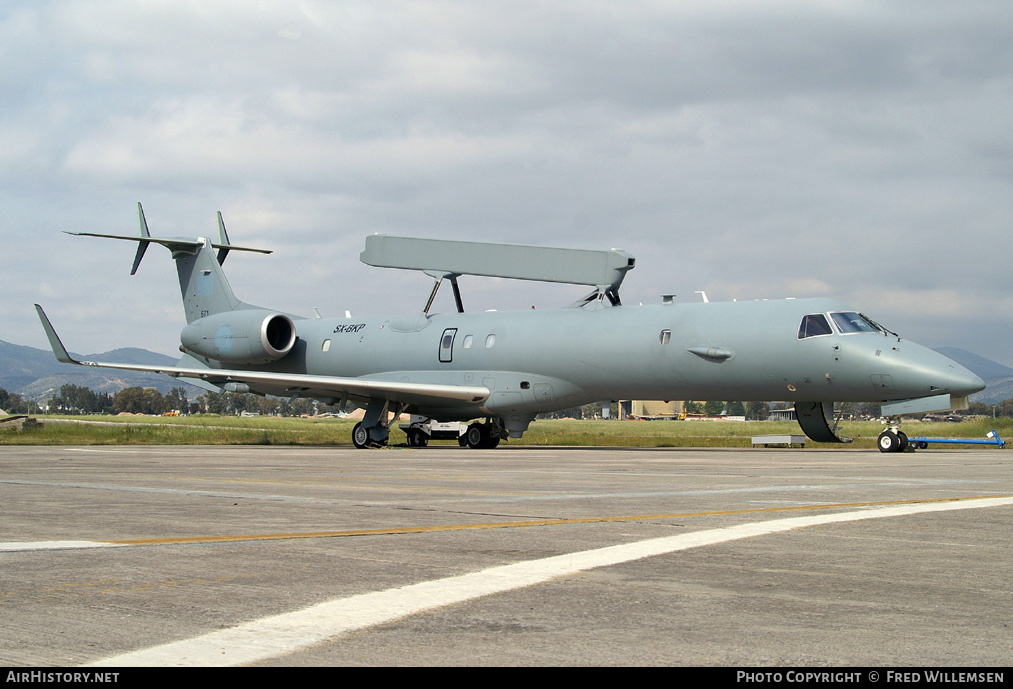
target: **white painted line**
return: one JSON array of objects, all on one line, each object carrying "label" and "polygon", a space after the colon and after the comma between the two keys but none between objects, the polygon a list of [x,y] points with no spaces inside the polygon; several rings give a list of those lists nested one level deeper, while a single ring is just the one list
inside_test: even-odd
[{"label": "white painted line", "polygon": [[73,549],[88,548],[99,548],[122,547],[123,544],[119,544],[107,542],[85,541],[43,541],[39,542],[12,542],[0,543],[0,552],[30,551],[45,550]]},{"label": "white painted line", "polygon": [[325,602],[297,611],[264,618],[190,639],[99,660],[91,666],[232,666],[261,661],[287,654],[351,631],[391,621],[424,611],[537,584],[583,571],[697,547],[818,525],[924,513],[1013,505],[1013,498],[989,498],[954,502],[910,504],[832,514],[816,515],[756,522],[580,552],[486,569],[478,572]]}]

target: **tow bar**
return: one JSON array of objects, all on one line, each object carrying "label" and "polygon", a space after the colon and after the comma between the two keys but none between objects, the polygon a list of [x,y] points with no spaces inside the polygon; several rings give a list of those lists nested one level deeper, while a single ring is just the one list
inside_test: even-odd
[{"label": "tow bar", "polygon": [[941,444],[956,444],[989,445],[996,446],[1003,449],[1005,444],[994,429],[989,432],[984,440],[968,439],[932,438],[921,436],[909,438],[909,444],[920,449],[926,449],[930,443]]}]

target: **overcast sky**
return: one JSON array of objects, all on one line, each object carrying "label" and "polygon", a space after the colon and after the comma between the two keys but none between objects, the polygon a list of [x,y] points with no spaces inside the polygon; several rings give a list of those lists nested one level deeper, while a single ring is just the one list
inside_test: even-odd
[{"label": "overcast sky", "polygon": [[[38,347],[48,346],[31,304],[42,302],[70,349],[86,354],[133,345],[173,354],[184,322],[175,270],[165,249],[152,246],[136,277],[129,276],[133,244],[67,236],[61,230],[134,234],[139,200],[154,235],[214,237],[220,209],[235,243],[274,249],[273,255],[233,254],[225,264],[233,289],[245,301],[297,313],[373,315],[419,311],[432,284],[422,274],[366,267],[357,258],[369,233],[628,250],[638,261],[621,289],[625,304],[658,303],[663,292],[691,302],[704,289],[712,300],[824,296],[843,300],[903,335],[932,347],[957,346],[1013,366],[1013,276],[1009,266],[1013,209],[1013,4],[1008,0],[553,2],[249,2],[23,2],[7,0],[0,10],[0,230],[3,242],[0,340]],[[466,309],[549,307],[573,302],[585,289],[466,278],[461,279]],[[437,310],[453,310],[449,288],[437,299]]]}]

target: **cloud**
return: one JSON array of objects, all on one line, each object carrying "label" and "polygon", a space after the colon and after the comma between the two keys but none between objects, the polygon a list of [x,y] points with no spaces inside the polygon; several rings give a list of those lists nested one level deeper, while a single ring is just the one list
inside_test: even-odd
[{"label": "cloud", "polygon": [[[363,236],[370,232],[584,247],[624,247],[639,258],[623,289],[626,302],[656,302],[659,294],[707,289],[711,299],[826,295],[887,316],[924,313],[938,322],[925,335],[1013,363],[1000,338],[974,339],[975,329],[995,333],[1012,286],[1008,271],[987,269],[1008,246],[1013,142],[1005,116],[1013,104],[1013,16],[1002,4],[925,2],[734,2],[559,3],[353,2],[110,2],[100,14],[77,2],[10,3],[0,19],[0,97],[1,228],[11,260],[2,283],[9,302],[30,305],[24,311],[0,309],[0,339],[43,346],[30,303],[57,294],[70,328],[91,351],[131,343],[172,352],[179,327],[175,277],[163,254],[146,260],[140,276],[126,281],[131,251],[57,234],[60,229],[133,232],[135,201],[144,201],[153,231],[166,234],[214,233],[214,211],[222,209],[234,240],[275,247],[273,256],[229,258],[229,275],[247,298],[299,312],[344,310],[363,313],[417,309],[417,278],[358,265]],[[547,304],[538,285],[476,286],[476,301]],[[115,325],[119,313],[136,313],[130,326]]]}]

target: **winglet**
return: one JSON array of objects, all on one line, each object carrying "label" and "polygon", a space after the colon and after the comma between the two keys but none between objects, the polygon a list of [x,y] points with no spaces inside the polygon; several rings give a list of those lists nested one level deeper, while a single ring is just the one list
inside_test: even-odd
[{"label": "winglet", "polygon": [[223,218],[221,211],[217,211],[217,215],[220,237],[220,243],[221,247],[217,256],[217,259],[220,265],[223,265],[224,261],[230,250],[230,244]]},{"label": "winglet", "polygon": [[82,362],[76,360],[71,358],[52,325],[42,308],[39,304],[34,304],[57,360],[63,363],[76,364],[80,365]]},{"label": "winglet", "polygon": [[[149,245],[149,242],[141,241],[138,245],[131,271],[131,275],[135,274],[144,255]],[[150,235],[142,207],[140,202],[137,203],[140,229],[140,237],[149,239]]]}]

